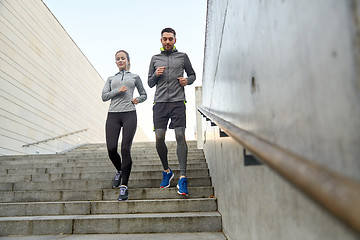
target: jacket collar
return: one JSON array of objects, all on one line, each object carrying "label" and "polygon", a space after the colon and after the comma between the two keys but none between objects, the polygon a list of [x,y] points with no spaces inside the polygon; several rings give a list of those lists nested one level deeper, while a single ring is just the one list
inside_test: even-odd
[{"label": "jacket collar", "polygon": [[115,74],[115,76],[121,73],[126,74],[124,73],[129,73],[131,71],[127,70],[121,70],[123,71],[119,71],[119,72]]},{"label": "jacket collar", "polygon": [[[175,46],[174,46],[171,52],[169,53],[177,52],[178,51]],[[162,54],[163,53],[167,53],[167,51],[164,51],[166,50],[162,47],[160,49]]]}]

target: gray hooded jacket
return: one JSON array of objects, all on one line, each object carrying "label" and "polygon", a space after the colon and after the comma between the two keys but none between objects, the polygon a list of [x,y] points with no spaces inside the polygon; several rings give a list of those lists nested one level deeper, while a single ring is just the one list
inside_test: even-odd
[{"label": "gray hooded jacket", "polygon": [[[163,48],[161,53],[153,56],[150,63],[148,75],[148,84],[150,88],[154,87],[156,84],[156,89],[154,98],[154,102],[169,102],[186,101],[184,87],[181,86],[177,78],[179,77],[183,77],[185,69],[188,78],[188,85],[190,85],[195,81],[196,77],[195,73],[193,69],[190,61],[186,53],[178,52],[175,47],[171,52],[164,51]],[[155,72],[158,67],[165,67],[164,73],[160,76],[156,76]]]},{"label": "gray hooded jacket", "polygon": [[[136,87],[138,91],[140,96],[136,97],[138,99],[139,103],[143,102],[147,99],[147,95],[140,78],[137,74],[132,74],[131,72],[123,70],[114,76],[109,77],[105,83],[102,93],[102,99],[105,103],[105,101],[111,100],[108,112],[125,112],[132,111],[136,110],[135,105],[130,101],[133,99],[133,95],[135,87]],[[127,92],[119,92],[119,88],[123,86],[127,88]]]}]

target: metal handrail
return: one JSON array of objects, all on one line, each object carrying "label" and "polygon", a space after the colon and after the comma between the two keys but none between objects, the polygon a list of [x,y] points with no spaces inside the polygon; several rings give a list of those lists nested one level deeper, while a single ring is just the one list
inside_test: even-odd
[{"label": "metal handrail", "polygon": [[28,147],[32,145],[36,145],[41,143],[46,142],[57,139],[71,135],[75,134],[85,131],[89,130],[87,129],[89,128],[85,129],[84,129],[72,132],[65,134],[50,138],[40,141],[38,141],[36,142],[23,145],[22,147]]},{"label": "metal handrail", "polygon": [[244,130],[225,120],[203,107],[198,107],[198,111],[205,117],[209,118],[213,122],[223,131],[233,138],[271,168],[299,189],[353,229],[360,233],[360,185],[356,182],[346,177],[340,175],[328,169],[278,146],[253,134]]}]

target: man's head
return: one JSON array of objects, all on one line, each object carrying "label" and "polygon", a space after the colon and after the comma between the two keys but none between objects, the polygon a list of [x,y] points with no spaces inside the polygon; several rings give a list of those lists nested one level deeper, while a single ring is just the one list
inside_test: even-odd
[{"label": "man's head", "polygon": [[170,28],[166,28],[161,31],[161,42],[165,51],[172,51],[176,42],[176,33],[174,29]]}]

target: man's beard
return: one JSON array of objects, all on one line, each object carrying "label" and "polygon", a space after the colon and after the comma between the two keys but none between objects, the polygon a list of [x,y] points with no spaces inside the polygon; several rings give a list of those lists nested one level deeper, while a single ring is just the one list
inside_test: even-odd
[{"label": "man's beard", "polygon": [[170,45],[166,45],[164,49],[166,50],[164,51],[171,52],[173,49],[174,48]]}]

